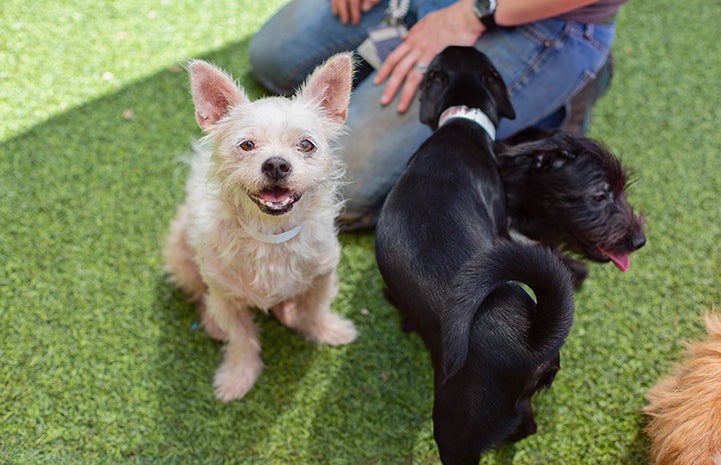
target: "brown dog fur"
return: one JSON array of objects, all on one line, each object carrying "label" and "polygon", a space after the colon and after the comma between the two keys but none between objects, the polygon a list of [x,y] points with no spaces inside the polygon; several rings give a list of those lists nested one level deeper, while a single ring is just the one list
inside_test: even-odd
[{"label": "brown dog fur", "polygon": [[709,335],[705,340],[688,343],[685,361],[677,365],[672,373],[663,379],[648,392],[647,397],[649,404],[642,410],[651,418],[645,430],[651,439],[650,457],[655,465],[721,465],[721,313],[710,313],[703,316]]}]

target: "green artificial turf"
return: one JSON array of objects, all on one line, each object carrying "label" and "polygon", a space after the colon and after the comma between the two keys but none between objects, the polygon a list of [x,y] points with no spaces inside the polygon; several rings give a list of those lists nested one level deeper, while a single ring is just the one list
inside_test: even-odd
[{"label": "green artificial turf", "polygon": [[[317,347],[265,316],[259,316],[266,370],[245,399],[224,405],[214,398],[210,380],[221,359],[220,345],[193,328],[198,315],[165,281],[160,254],[163,235],[181,197],[187,168],[180,161],[198,135],[183,65],[190,57],[208,58],[232,72],[256,97],[262,93],[249,74],[247,47],[250,36],[283,2],[156,0],[34,2],[4,0],[0,17],[0,319],[0,463],[17,464],[438,464],[430,419],[432,371],[419,337],[400,333],[398,313],[383,299],[381,278],[375,267],[372,234],[342,235],[341,291],[333,309],[355,321],[362,336],[344,348]],[[645,392],[672,365],[685,339],[703,334],[698,315],[721,301],[721,113],[719,109],[721,4],[715,1],[633,0],[622,9],[615,49],[616,73],[610,92],[598,103],[591,132],[622,157],[634,175],[630,201],[647,216],[648,245],[632,256],[631,270],[623,275],[611,265],[592,265],[590,277],[576,297],[577,310],[574,328],[562,353],[562,368],[551,390],[534,399],[539,434],[485,456],[483,464],[645,464],[646,439],[640,414]]]}]

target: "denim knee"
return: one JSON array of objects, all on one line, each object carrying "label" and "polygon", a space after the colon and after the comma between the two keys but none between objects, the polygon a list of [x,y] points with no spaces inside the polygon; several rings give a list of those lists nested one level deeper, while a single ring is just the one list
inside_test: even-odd
[{"label": "denim knee", "polygon": [[267,42],[263,36],[262,30],[251,39],[249,46],[249,61],[253,75],[261,84],[265,88],[275,94],[288,95],[292,93],[294,86],[290,81],[282,82],[280,78],[284,74],[279,71],[282,64],[277,53],[267,47]]}]

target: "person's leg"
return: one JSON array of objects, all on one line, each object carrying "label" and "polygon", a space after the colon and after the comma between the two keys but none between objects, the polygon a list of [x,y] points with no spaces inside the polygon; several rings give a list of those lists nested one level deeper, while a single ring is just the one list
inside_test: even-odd
[{"label": "person's leg", "polygon": [[564,118],[554,121],[552,116],[565,107],[562,116],[568,117],[571,98],[595,77],[607,59],[614,36],[615,28],[613,24],[587,26],[555,20],[548,20],[508,30],[500,30],[482,37],[477,46],[482,51],[488,54],[505,80],[511,92],[512,100],[517,116],[514,120],[502,120],[498,129],[498,139],[504,139],[530,126],[563,127],[566,122]]},{"label": "person's leg", "polygon": [[249,48],[250,61],[254,75],[263,86],[277,94],[290,95],[302,83],[315,67],[336,53],[355,50],[367,36],[366,28],[380,23],[383,19],[388,1],[384,0],[368,13],[363,14],[361,22],[357,27],[351,24],[342,25],[338,17],[332,15],[329,0],[293,0],[272,17],[252,38]]},{"label": "person's leg", "polygon": [[596,101],[604,95],[610,86],[613,75],[614,67],[614,62],[613,55],[609,54],[604,64],[593,80],[589,82],[579,91],[574,94],[569,103],[568,108],[568,115],[563,126],[563,128],[575,134],[585,134],[588,130],[590,126],[592,118],[592,111]]},{"label": "person's leg", "polygon": [[[549,20],[540,24],[499,31],[485,36],[479,41],[478,48],[488,54],[509,86],[517,116],[515,120],[502,120],[499,127],[499,139],[508,137],[521,130],[534,125],[565,104],[568,100],[602,65],[613,38],[613,29],[601,31],[598,38],[562,21]],[[343,140],[339,153],[347,165],[346,178],[348,183],[344,191],[346,206],[339,222],[343,230],[367,229],[374,226],[377,213],[387,193],[404,170],[410,156],[431,133],[430,129],[419,122],[417,100],[404,115],[397,114],[395,102],[383,108],[379,102],[384,86],[373,86],[371,76],[358,86],[352,95],[348,121],[349,133]]]},{"label": "person's leg", "polygon": [[420,123],[418,118],[420,102],[416,99],[406,113],[400,115],[397,110],[397,99],[385,107],[380,104],[381,95],[386,85],[373,86],[373,74],[353,90],[347,124],[349,131],[340,141],[339,154],[346,164],[346,184],[342,193],[346,201],[344,210],[339,219],[340,228],[347,231],[372,228],[383,201],[393,185],[403,172],[410,157],[424,140],[432,134],[430,128]]}]

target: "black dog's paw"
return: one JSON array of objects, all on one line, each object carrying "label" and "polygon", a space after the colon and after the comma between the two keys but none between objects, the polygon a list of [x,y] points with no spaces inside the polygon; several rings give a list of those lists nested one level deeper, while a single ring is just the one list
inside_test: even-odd
[{"label": "black dog's paw", "polygon": [[[416,331],[409,319],[403,316],[401,323],[401,330],[405,333],[412,333]],[[400,308],[397,304],[392,294],[389,289],[385,286],[384,291],[384,296],[389,303],[395,307]]]}]

